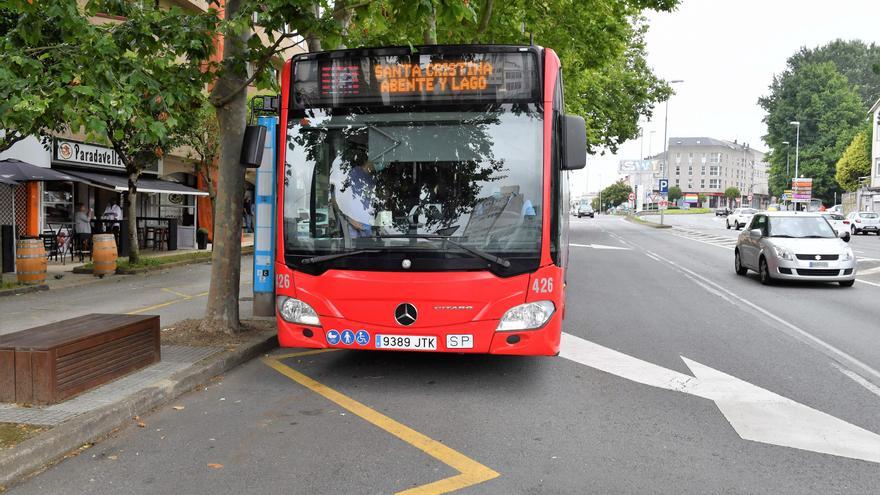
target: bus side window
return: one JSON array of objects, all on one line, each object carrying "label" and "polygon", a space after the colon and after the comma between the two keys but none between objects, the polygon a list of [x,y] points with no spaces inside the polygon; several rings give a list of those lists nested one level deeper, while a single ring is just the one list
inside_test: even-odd
[{"label": "bus side window", "polygon": [[561,68],[557,76],[552,103],[552,137],[551,144],[552,148],[551,175],[551,205],[555,213],[551,222],[551,255],[554,262],[557,266],[565,266],[567,240],[564,237],[567,230],[566,225],[568,221],[567,206],[568,197],[564,190],[566,178],[561,170],[563,155],[561,134],[564,128],[563,124],[564,108],[562,78]]}]

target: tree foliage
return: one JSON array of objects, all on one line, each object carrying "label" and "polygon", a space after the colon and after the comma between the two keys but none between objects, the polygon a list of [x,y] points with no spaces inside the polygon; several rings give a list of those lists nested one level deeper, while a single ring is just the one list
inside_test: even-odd
[{"label": "tree foliage", "polygon": [[[813,197],[830,199],[833,193],[839,191],[835,177],[835,165],[845,149],[864,122],[867,110],[854,87],[832,62],[822,62],[788,67],[782,74],[775,76],[768,95],[759,99],[759,103],[767,113],[764,119],[769,132],[763,139],[773,150],[769,157],[771,165],[770,176],[771,194],[778,196],[790,186],[790,178],[785,175],[785,141],[796,144],[796,127],[790,124],[791,120],[800,122],[800,157],[799,175],[813,179]],[[794,166],[794,156],[792,156],[792,171]]]},{"label": "tree foliage", "polygon": [[859,94],[864,106],[869,107],[880,98],[880,76],[874,67],[880,67],[880,46],[873,43],[868,44],[860,40],[846,40],[838,39],[825,45],[811,49],[802,48],[788,60],[789,66],[795,69],[811,64],[827,62],[833,63],[839,72],[845,76]]},{"label": "tree foliage", "polygon": [[669,188],[668,195],[668,200],[671,202],[675,202],[682,198],[683,196],[681,188],[678,186],[673,186]]},{"label": "tree foliage", "polygon": [[610,207],[616,206],[628,201],[628,195],[632,192],[632,188],[622,179],[602,189],[601,195],[603,206]]},{"label": "tree foliage", "polygon": [[734,200],[742,196],[740,189],[734,186],[732,186],[725,189],[724,194],[725,197],[730,200]]},{"label": "tree foliage", "polygon": [[66,129],[68,103],[71,93],[68,76],[75,68],[75,62],[68,55],[79,53],[84,49],[79,45],[79,34],[86,28],[87,20],[80,15],[75,2],[49,1],[34,5],[24,1],[11,1],[0,9],[0,152],[5,151],[30,134],[44,138]]},{"label": "tree foliage", "polygon": [[871,134],[872,130],[870,126],[860,131],[852,140],[836,165],[836,179],[839,185],[846,191],[856,191],[859,187],[859,178],[869,176],[871,172]]}]

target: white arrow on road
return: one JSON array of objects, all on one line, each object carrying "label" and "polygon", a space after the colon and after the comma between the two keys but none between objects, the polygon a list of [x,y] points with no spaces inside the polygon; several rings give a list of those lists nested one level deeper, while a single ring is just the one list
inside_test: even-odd
[{"label": "white arrow on road", "polygon": [[837,418],[681,356],[683,360],[693,373],[693,377],[639,359],[563,332],[560,355],[565,358],[638,383],[697,396],[714,401],[721,412],[741,438],[758,442],[880,463],[880,435],[853,425]]},{"label": "white arrow on road", "polygon": [[624,247],[612,246],[596,244],[581,244],[569,243],[570,246],[579,247],[583,247],[604,250],[630,250],[630,248]]}]

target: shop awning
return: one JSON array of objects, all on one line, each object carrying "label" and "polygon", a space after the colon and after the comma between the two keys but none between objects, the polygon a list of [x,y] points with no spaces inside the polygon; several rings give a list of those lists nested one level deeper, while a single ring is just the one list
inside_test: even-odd
[{"label": "shop awning", "polygon": [[18,160],[9,158],[11,159],[0,160],[0,177],[15,182],[38,181],[68,181],[79,182],[80,178],[48,168],[42,167]]},{"label": "shop awning", "polygon": [[[184,195],[203,196],[207,196],[208,193],[179,183],[155,178],[142,177],[137,180],[137,192],[152,193],[179,194]],[[124,192],[128,191],[128,180],[126,176],[116,174],[66,170],[65,173],[78,177],[94,185],[120,192]]]}]

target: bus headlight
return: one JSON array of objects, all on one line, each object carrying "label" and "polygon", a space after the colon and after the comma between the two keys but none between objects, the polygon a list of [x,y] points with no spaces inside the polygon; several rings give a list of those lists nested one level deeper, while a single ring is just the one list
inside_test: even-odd
[{"label": "bus headlight", "polygon": [[300,300],[286,296],[279,296],[277,299],[277,306],[279,313],[285,321],[299,324],[315,326],[320,326],[320,320],[315,310],[308,304]]},{"label": "bus headlight", "polygon": [[502,317],[495,331],[513,331],[534,329],[539,328],[547,322],[555,311],[555,305],[550,301],[537,301],[516,306],[508,310]]}]

